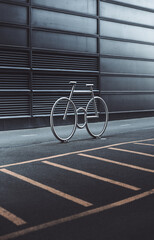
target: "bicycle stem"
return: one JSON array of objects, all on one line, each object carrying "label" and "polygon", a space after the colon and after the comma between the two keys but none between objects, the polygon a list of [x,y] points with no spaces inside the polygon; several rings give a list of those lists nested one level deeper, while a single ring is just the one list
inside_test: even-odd
[{"label": "bicycle stem", "polygon": [[94,96],[93,87],[94,86],[90,86],[91,96],[94,101],[94,104],[95,116],[98,117],[98,112],[97,107]]}]

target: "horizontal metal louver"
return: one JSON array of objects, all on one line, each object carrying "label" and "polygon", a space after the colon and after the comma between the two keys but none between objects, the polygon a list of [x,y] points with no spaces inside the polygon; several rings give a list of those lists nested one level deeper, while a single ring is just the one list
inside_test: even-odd
[{"label": "horizontal metal louver", "polygon": [[86,106],[91,97],[92,96],[89,95],[85,96],[73,96],[73,98],[72,99],[76,106],[76,108],[77,108],[81,107],[86,108]]},{"label": "horizontal metal louver", "polygon": [[42,95],[34,95],[33,98],[33,114],[36,115],[49,115],[51,111],[51,109],[54,103],[58,98],[57,96],[53,96],[52,94],[48,94],[44,95],[40,94]]},{"label": "horizontal metal louver", "polygon": [[89,83],[87,84],[91,83],[94,84],[94,89],[97,89],[97,76],[82,76],[58,75],[54,75],[48,74],[34,73],[33,78],[33,89],[40,90],[70,90],[71,88],[71,86],[69,84],[70,81],[75,81],[77,82],[76,89],[86,90],[86,84]]},{"label": "horizontal metal louver", "polygon": [[36,68],[58,69],[80,70],[98,71],[98,62],[97,57],[88,57],[64,55],[49,54],[45,53],[41,53],[33,52],[33,67]]},{"label": "horizontal metal louver", "polygon": [[29,100],[29,96],[23,95],[18,96],[8,95],[3,95],[5,96],[0,96],[0,117],[10,116],[14,116],[29,115],[29,104],[30,106]]},{"label": "horizontal metal louver", "polygon": [[17,67],[28,67],[29,65],[29,59],[28,52],[24,51],[5,50],[0,49],[0,66]]},{"label": "horizontal metal louver", "polygon": [[20,72],[16,73],[18,72],[13,73],[15,72],[0,72],[0,90],[3,89],[28,89],[29,87],[29,75],[25,73],[25,74]]},{"label": "horizontal metal louver", "polygon": [[[50,95],[35,95],[33,99],[33,114],[36,115],[49,115],[51,111],[53,105],[56,100],[62,96],[58,95],[60,96],[53,96],[52,94]],[[86,107],[87,104],[90,99],[90,96],[76,96],[71,100],[73,100],[77,108],[82,107]]]}]

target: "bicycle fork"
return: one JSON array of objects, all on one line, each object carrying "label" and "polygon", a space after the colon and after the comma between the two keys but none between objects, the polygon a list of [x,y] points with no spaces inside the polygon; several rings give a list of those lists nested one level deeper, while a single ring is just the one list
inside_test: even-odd
[{"label": "bicycle fork", "polygon": [[91,116],[87,116],[87,118],[98,118],[99,116],[96,103],[94,96],[93,88],[93,84],[86,84],[87,87],[90,87],[91,95],[92,100],[93,98],[93,103],[94,107],[95,115]]}]

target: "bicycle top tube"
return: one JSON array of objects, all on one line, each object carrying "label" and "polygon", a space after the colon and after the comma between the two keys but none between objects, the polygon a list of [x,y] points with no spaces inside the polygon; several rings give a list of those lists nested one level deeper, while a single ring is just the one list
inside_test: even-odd
[{"label": "bicycle top tube", "polygon": [[68,83],[72,85],[72,87],[70,95],[70,100],[73,94],[91,94],[95,92],[100,92],[98,90],[94,90],[93,88],[94,84],[86,84],[86,87],[90,87],[90,90],[75,90],[75,85],[78,83],[75,81],[71,81]]}]

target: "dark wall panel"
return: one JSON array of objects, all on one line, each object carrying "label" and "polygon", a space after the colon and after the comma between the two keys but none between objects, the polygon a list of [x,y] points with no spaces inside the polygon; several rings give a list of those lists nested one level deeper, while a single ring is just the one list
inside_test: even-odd
[{"label": "dark wall panel", "polygon": [[147,42],[152,43],[154,42],[154,29],[145,28],[137,26],[133,26],[131,25],[114,22],[104,21],[103,20],[100,22],[100,26],[101,30],[100,32],[101,36],[105,36],[114,38],[118,38],[131,40]]},{"label": "dark wall panel", "polygon": [[152,94],[136,94],[138,93],[130,94],[126,93],[124,94],[120,93],[118,94],[111,94],[107,96],[102,95],[104,96],[103,97],[107,103],[110,112],[131,112],[138,111],[142,112],[151,110],[152,108],[153,110],[154,95]]},{"label": "dark wall panel", "polygon": [[74,51],[81,52],[85,52],[96,53],[97,49],[97,39],[95,38],[80,36],[71,35],[65,34],[56,33],[39,31],[33,31],[32,40],[32,45],[33,47],[44,48],[62,50]]},{"label": "dark wall panel", "polygon": [[154,91],[154,79],[153,77],[135,76],[137,77],[129,76],[121,76],[109,75],[105,75],[101,77],[102,87],[103,91],[137,91],[135,92],[142,91]]},{"label": "dark wall panel", "polygon": [[102,72],[117,73],[124,73],[141,74],[154,74],[154,61],[149,62],[145,61],[133,60],[122,59],[112,58],[101,58],[101,70]]},{"label": "dark wall panel", "polygon": [[36,5],[42,6],[51,7],[62,9],[68,10],[75,11],[88,14],[92,14],[95,15],[96,13],[96,1],[98,0],[64,0],[60,1],[54,0],[32,0],[32,3]]},{"label": "dark wall panel", "polygon": [[121,3],[134,5],[135,6],[141,7],[145,8],[154,9],[154,1],[152,0],[112,0],[113,2],[117,1]]},{"label": "dark wall panel", "polygon": [[154,57],[154,45],[149,45],[136,43],[120,41],[110,40],[105,39],[101,39],[100,42],[101,48],[100,50],[101,54],[106,55],[120,56],[127,57],[140,58],[149,59],[153,59]]},{"label": "dark wall panel", "polygon": [[7,27],[1,26],[0,29],[0,44],[10,45],[23,46],[27,46],[28,42],[28,33],[27,29],[23,29],[12,27]]},{"label": "dark wall panel", "polygon": [[89,18],[85,17],[78,16],[67,14],[55,12],[48,11],[44,10],[36,9],[32,9],[32,25],[35,27],[42,27],[55,29],[59,30],[63,30],[76,32],[92,34],[96,34],[97,32],[96,19]]},{"label": "dark wall panel", "polygon": [[125,6],[120,6],[118,5],[105,2],[101,2],[100,5],[101,11],[100,9],[101,13],[100,15],[103,17],[109,17],[115,20],[118,20],[127,21],[131,23],[135,23],[142,24],[150,26],[154,26],[154,20],[153,13],[137,9],[130,8]]},{"label": "dark wall panel", "polygon": [[8,4],[0,3],[0,21],[8,22],[13,23],[27,24],[27,10],[29,10],[25,7],[13,5]]}]

